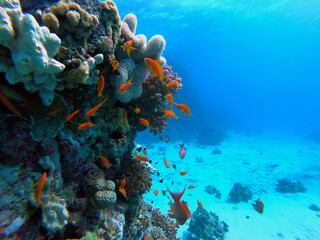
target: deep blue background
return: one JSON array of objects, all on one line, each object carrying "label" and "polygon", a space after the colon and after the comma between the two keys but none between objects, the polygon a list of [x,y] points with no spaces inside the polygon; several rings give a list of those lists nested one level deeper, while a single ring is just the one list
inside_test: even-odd
[{"label": "deep blue background", "polygon": [[163,55],[184,80],[183,90],[176,101],[189,104],[193,114],[188,123],[186,118],[180,115],[179,124],[195,127],[204,120],[204,124],[220,127],[272,130],[288,130],[296,132],[311,132],[320,130],[320,0],[301,0],[255,1],[250,0],[228,1],[176,1],[158,0],[154,1],[144,0],[138,1],[116,0],[121,19],[128,13],[135,13],[138,19],[137,34],[144,34],[149,38],[158,33],[165,37],[167,45]]}]

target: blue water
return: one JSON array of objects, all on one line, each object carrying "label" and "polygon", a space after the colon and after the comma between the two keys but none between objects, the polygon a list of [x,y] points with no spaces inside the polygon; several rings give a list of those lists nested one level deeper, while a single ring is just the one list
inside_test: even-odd
[{"label": "blue water", "polygon": [[117,5],[121,18],[131,12],[137,15],[138,21],[137,34],[144,34],[149,38],[158,33],[165,37],[167,44],[163,55],[176,72],[182,77],[184,84],[180,100],[190,105],[193,114],[189,121],[180,118],[179,125],[190,126],[205,125],[209,127],[213,125],[219,128],[281,131],[285,130],[296,133],[311,133],[319,130],[320,114],[320,65],[320,2],[315,0],[307,0],[249,1],[245,0],[237,1],[195,1],[191,0],[185,1],[131,1],[117,0]]}]

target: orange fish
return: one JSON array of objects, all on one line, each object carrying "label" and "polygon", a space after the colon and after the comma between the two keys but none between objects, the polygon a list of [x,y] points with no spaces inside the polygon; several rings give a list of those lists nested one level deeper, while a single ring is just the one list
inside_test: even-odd
[{"label": "orange fish", "polygon": [[177,226],[177,222],[172,225],[172,229],[173,229]]},{"label": "orange fish", "polygon": [[98,156],[103,162],[107,169],[109,168],[109,162],[107,158],[102,156],[100,152],[100,155]]},{"label": "orange fish", "polygon": [[78,126],[79,131],[81,129],[83,129],[89,127],[93,127],[97,125],[95,125],[90,122],[85,122],[87,123],[83,123]]},{"label": "orange fish", "polygon": [[145,58],[144,60],[145,64],[150,72],[151,72],[154,77],[159,77],[162,84],[164,78],[166,78],[168,77],[164,75],[163,72],[162,68],[159,62],[159,61],[148,58]]},{"label": "orange fish", "polygon": [[127,53],[130,59],[131,59],[131,58],[130,54],[132,50],[139,50],[136,48],[132,47],[133,40],[129,40],[131,41],[128,41],[124,44],[125,45],[120,47],[123,48],[123,51],[127,51]]},{"label": "orange fish", "polygon": [[115,112],[117,110],[113,109],[108,109],[109,112]]},{"label": "orange fish", "polygon": [[167,168],[171,167],[170,166],[170,165],[169,161],[165,158],[164,159],[164,163]]},{"label": "orange fish", "polygon": [[105,99],[99,104],[90,110],[86,113],[85,118],[89,117],[95,114],[97,111],[102,105],[104,103],[107,101],[108,97]]},{"label": "orange fish", "polygon": [[31,120],[25,117],[16,109],[14,105],[0,89],[0,99],[4,105],[8,108],[13,112],[23,119],[29,122],[31,122]]},{"label": "orange fish", "polygon": [[177,104],[175,102],[176,107],[185,115],[187,114],[189,119],[190,114],[191,116],[190,109],[186,104]]},{"label": "orange fish", "polygon": [[133,154],[136,158],[137,159],[141,161],[146,161],[144,162],[148,161],[148,158],[144,156],[138,155],[137,153],[133,153]]},{"label": "orange fish", "polygon": [[49,115],[53,116],[58,112],[62,110],[63,110],[63,108],[60,108],[53,110],[50,112],[49,111]]},{"label": "orange fish", "polygon": [[187,174],[189,173],[186,171],[181,171],[180,174],[182,176],[186,175]]},{"label": "orange fish", "polygon": [[39,180],[37,184],[36,189],[34,196],[38,203],[37,206],[38,207],[41,205],[39,204],[46,205],[41,201],[42,195],[42,190],[44,186],[47,176],[47,174],[45,171]]},{"label": "orange fish", "polygon": [[183,201],[180,201],[180,200],[184,193],[186,189],[186,185],[182,192],[175,193],[171,192],[167,185],[167,188],[174,201],[174,203],[171,203],[170,208],[172,212],[172,213],[168,215],[171,218],[175,218],[178,224],[183,225],[191,216],[191,214],[187,204]]},{"label": "orange fish", "polygon": [[125,109],[123,112],[122,123],[124,124],[127,120],[127,112]]},{"label": "orange fish", "polygon": [[147,127],[150,127],[150,124],[149,123],[146,119],[140,118],[140,122]]},{"label": "orange fish", "polygon": [[142,149],[142,151],[146,156],[147,154],[147,153],[146,149]]},{"label": "orange fish", "polygon": [[144,219],[142,219],[141,222],[142,225],[146,225],[147,223],[148,222]]},{"label": "orange fish", "polygon": [[130,80],[123,85],[119,87],[121,88],[118,89],[119,92],[127,92],[128,87],[133,84],[131,83],[132,79],[132,76],[131,76]]},{"label": "orange fish", "polygon": [[155,190],[154,194],[157,196],[159,194],[159,190],[157,190],[159,189]]},{"label": "orange fish", "polygon": [[182,84],[180,82],[176,81],[172,81],[168,83],[167,86],[168,90],[170,90],[173,86],[174,84],[178,85]]},{"label": "orange fish", "polygon": [[149,240],[150,238],[150,236],[146,236],[145,235],[144,240]]},{"label": "orange fish", "polygon": [[112,63],[113,71],[113,74],[115,70],[118,70],[119,62],[116,60],[115,59]]},{"label": "orange fish", "polygon": [[165,107],[165,110],[159,110],[159,111],[164,113],[165,116],[169,118],[173,118],[178,119],[178,118],[174,112],[172,111],[174,110],[167,110]]},{"label": "orange fish", "polygon": [[136,107],[135,109],[135,113],[139,114],[140,112],[140,108]]},{"label": "orange fish", "polygon": [[102,94],[103,91],[105,86],[105,81],[103,76],[101,75],[100,75],[97,88],[98,93],[98,97],[100,97],[104,98]]},{"label": "orange fish", "polygon": [[74,100],[74,98],[73,98],[69,100],[68,105],[68,107],[69,109]]},{"label": "orange fish", "polygon": [[201,210],[203,208],[203,204],[198,200],[197,201],[198,206]]},{"label": "orange fish", "polygon": [[77,110],[72,113],[66,117],[65,122],[67,122],[71,120],[78,112],[79,114],[79,111],[83,108],[81,108]]},{"label": "orange fish", "polygon": [[260,196],[258,199],[254,201],[256,203],[251,205],[253,206],[253,207],[258,213],[262,214],[264,210],[264,205],[262,201],[260,200]]},{"label": "orange fish", "polygon": [[170,93],[168,94],[164,97],[166,105],[167,104],[169,103],[171,108],[172,108],[172,104],[174,103],[173,100],[173,95],[174,94]]},{"label": "orange fish", "polygon": [[107,69],[108,69],[109,65],[107,65],[101,70],[100,75],[103,75]]},{"label": "orange fish", "polygon": [[127,197],[126,192],[124,188],[124,187],[126,183],[126,179],[123,179],[119,188],[119,192],[120,192],[124,195],[125,199]]},{"label": "orange fish", "polygon": [[192,185],[190,185],[186,188],[191,189],[196,188],[196,186]]}]

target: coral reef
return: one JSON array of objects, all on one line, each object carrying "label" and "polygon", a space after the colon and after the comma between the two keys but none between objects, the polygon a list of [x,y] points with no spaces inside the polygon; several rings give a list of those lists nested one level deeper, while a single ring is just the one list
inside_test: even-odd
[{"label": "coral reef", "polygon": [[205,191],[206,192],[211,195],[215,195],[216,198],[221,199],[221,193],[218,189],[211,185],[207,185],[209,186],[206,186]]},{"label": "coral reef", "polygon": [[246,187],[239,183],[235,183],[233,187],[230,191],[229,195],[230,199],[229,197],[230,202],[237,203],[241,202],[239,201],[247,202],[251,199],[253,194],[252,194],[251,190],[247,187]]},{"label": "coral reef", "polygon": [[6,72],[6,79],[11,84],[15,84],[19,82],[23,82],[26,90],[30,92],[38,92],[44,105],[48,106],[52,103],[54,96],[54,89],[59,88],[58,83],[58,79],[53,75],[64,70],[65,66],[53,58],[57,52],[61,42],[58,36],[52,33],[45,27],[40,27],[39,25],[33,16],[29,14],[23,14],[18,1],[14,1],[10,3],[6,1],[2,1],[0,11],[0,46],[8,48],[11,54],[11,60],[6,67],[2,67],[4,72]]},{"label": "coral reef", "polygon": [[303,185],[301,182],[294,182],[286,178],[282,178],[284,179],[278,179],[278,183],[276,185],[276,191],[280,192],[281,193],[294,193],[301,192],[303,193],[307,191],[307,190]]},{"label": "coral reef", "polygon": [[208,240],[221,240],[225,238],[225,235],[227,231],[228,233],[229,226],[223,221],[219,221],[219,218],[215,213],[211,212],[210,213],[206,210],[202,208],[198,208],[192,215],[188,230],[191,234],[188,238],[188,240],[197,240],[201,239]]}]

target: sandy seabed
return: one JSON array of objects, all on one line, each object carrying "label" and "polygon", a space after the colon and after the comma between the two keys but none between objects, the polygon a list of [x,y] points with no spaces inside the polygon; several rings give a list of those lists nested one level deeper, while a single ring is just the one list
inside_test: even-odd
[{"label": "sandy seabed", "polygon": [[[152,190],[160,189],[157,198],[153,192],[148,193],[144,197],[147,202],[154,201],[153,205],[160,208],[162,212],[167,213],[169,200],[168,193],[164,197],[161,190],[166,190],[166,183],[172,191],[182,191],[185,185],[195,185],[196,189],[187,189],[182,199],[188,202],[191,213],[196,210],[198,198],[202,203],[205,209],[216,213],[221,221],[225,221],[229,226],[229,231],[226,235],[226,240],[263,240],[274,239],[303,240],[307,239],[320,240],[320,212],[309,210],[310,204],[315,204],[320,207],[320,144],[315,143],[297,136],[280,135],[255,135],[249,136],[232,134],[220,146],[202,146],[192,142],[184,143],[188,153],[182,161],[178,154],[180,148],[178,143],[163,143],[147,145],[148,149],[148,156],[152,161],[152,165],[160,172],[160,176],[152,175],[153,181]],[[248,202],[232,203],[228,202],[230,190],[236,182],[249,187],[253,193],[253,199]],[[280,193],[275,190],[277,180],[283,178],[289,178],[290,180],[302,182],[308,191],[304,193]],[[222,193],[221,200],[207,193],[204,188],[209,185],[213,185]],[[251,205],[260,196],[265,206],[263,214],[257,213]],[[189,219],[186,224],[179,227],[179,237],[187,240]],[[168,170],[164,164],[164,156],[170,162],[171,166]],[[188,175],[180,176],[179,171],[188,171]],[[221,154],[213,154],[213,149],[220,149]],[[172,164],[176,164],[177,170],[173,169]],[[160,183],[158,178],[163,178],[164,182]]]}]

